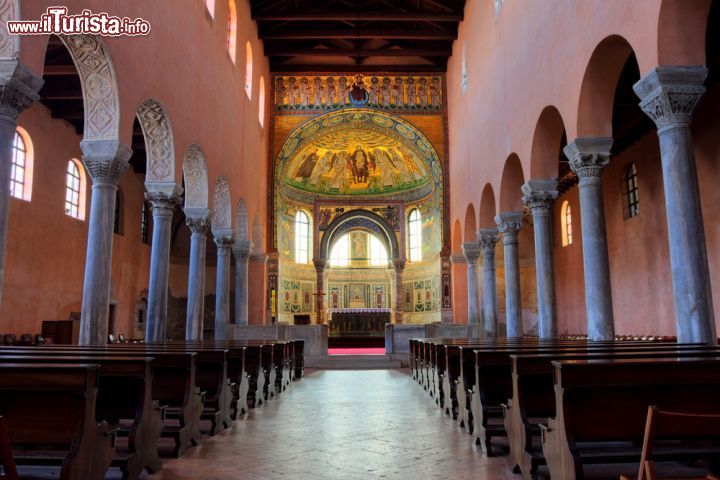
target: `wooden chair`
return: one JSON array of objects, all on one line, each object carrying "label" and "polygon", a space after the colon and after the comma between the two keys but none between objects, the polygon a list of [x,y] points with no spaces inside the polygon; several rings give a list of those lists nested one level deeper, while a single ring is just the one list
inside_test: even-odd
[{"label": "wooden chair", "polygon": [[4,337],[4,344],[10,346],[15,344],[17,340],[17,338],[15,334],[5,334]]},{"label": "wooden chair", "polygon": [[7,480],[19,480],[10,443],[8,430],[4,418],[0,415],[0,464],[4,470],[4,474],[0,474],[0,479]]},{"label": "wooden chair", "polygon": [[[653,450],[656,439],[661,438],[681,439],[685,440],[694,439],[707,439],[711,438],[717,440],[720,436],[720,415],[714,414],[701,414],[661,411],[655,406],[649,406],[641,459],[637,480],[655,480],[660,478],[664,480],[720,480],[720,477],[709,473],[703,476],[679,477],[657,477],[655,469],[655,463],[653,459]],[[621,476],[621,480],[635,480],[635,477]],[[715,464],[715,469],[719,465]]]}]

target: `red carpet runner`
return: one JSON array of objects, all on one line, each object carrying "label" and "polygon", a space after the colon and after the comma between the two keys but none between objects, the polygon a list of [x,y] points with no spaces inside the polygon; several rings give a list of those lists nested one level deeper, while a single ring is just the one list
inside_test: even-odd
[{"label": "red carpet runner", "polygon": [[385,348],[329,348],[328,351],[329,355],[385,355]]}]

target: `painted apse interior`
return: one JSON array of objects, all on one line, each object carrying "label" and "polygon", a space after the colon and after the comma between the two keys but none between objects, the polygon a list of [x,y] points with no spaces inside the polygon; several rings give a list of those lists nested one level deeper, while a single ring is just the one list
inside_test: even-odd
[{"label": "painted apse interior", "polygon": [[[241,195],[246,202],[251,222],[261,223],[255,239],[254,259],[263,266],[256,269],[250,261],[250,283],[265,284],[265,224],[267,201],[267,151],[269,129],[258,124],[258,93],[249,99],[245,92],[245,44],[249,41],[255,53],[252,83],[256,93],[261,76],[269,80],[268,65],[246,2],[237,2],[237,52],[234,62],[225,49],[228,2],[216,2],[213,19],[202,2],[188,2],[178,9],[175,0],[144,1],[140,10],[135,2],[120,0],[68,0],[63,3],[71,11],[107,11],[122,17],[143,17],[153,26],[149,37],[103,38],[116,73],[120,106],[120,141],[129,146],[133,144],[135,115],[139,104],[148,97],[157,98],[166,110],[174,133],[176,183],[181,186],[182,164],[186,148],[193,143],[201,145],[207,159],[210,189],[221,174],[229,179],[233,210]],[[29,132],[34,148],[34,176],[31,202],[11,198],[3,300],[0,315],[3,333],[40,333],[42,321],[67,319],[81,309],[88,223],[63,214],[65,171],[68,159],[83,156],[78,144],[83,138],[69,122],[52,117],[51,110],[39,102],[21,114],[17,124]],[[115,333],[135,336],[143,333],[136,323],[138,310],[146,302],[151,246],[142,242],[140,231],[145,175],[130,168],[121,179],[121,233],[113,236],[111,300],[115,308]],[[173,227],[167,331],[183,331],[187,290],[187,261],[190,232],[176,210]],[[43,74],[48,42],[48,36],[22,37],[20,61],[38,74]],[[206,275],[205,326],[213,326],[215,249],[209,232]],[[265,289],[250,289],[250,323],[264,323],[266,311]],[[22,1],[22,18],[37,19],[54,2],[44,1]],[[92,201],[91,182],[88,175],[86,213]],[[190,72],[202,72],[183,82]],[[220,91],[216,85],[233,86]]]},{"label": "painted apse interior", "polygon": [[[280,322],[294,323],[296,315],[310,315],[313,323],[317,322],[317,275],[313,260],[320,258],[320,246],[333,220],[357,210],[369,212],[387,222],[400,248],[396,255],[385,241],[389,258],[385,265],[370,265],[368,245],[371,237],[382,238],[381,230],[373,231],[372,223],[359,222],[328,238],[330,259],[323,283],[326,308],[396,308],[395,270],[391,259],[406,260],[402,284],[403,323],[422,323],[440,321],[442,308],[441,261],[445,243],[445,179],[446,139],[441,75],[381,75],[374,76],[322,74],[307,76],[277,74],[274,78],[275,107],[273,112],[274,204],[272,224],[275,228],[272,248],[277,250],[277,273],[270,267],[269,276],[277,275],[277,292],[268,294],[275,299],[273,313]],[[311,251],[307,263],[297,263],[295,252],[295,216],[298,211],[304,211],[311,219]],[[407,245],[407,217],[414,208],[421,214],[422,261],[409,261]],[[333,265],[331,253],[343,235],[349,235],[349,262],[345,265]],[[352,97],[352,87],[367,96],[355,102]],[[410,85],[422,85],[419,93]]]}]

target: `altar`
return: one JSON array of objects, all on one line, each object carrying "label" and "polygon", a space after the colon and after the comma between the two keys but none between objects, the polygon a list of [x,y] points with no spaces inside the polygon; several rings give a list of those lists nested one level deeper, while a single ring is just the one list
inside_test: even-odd
[{"label": "altar", "polygon": [[330,329],[329,336],[332,338],[384,337],[385,325],[391,322],[392,310],[389,308],[345,308],[341,309],[329,309],[330,319],[329,325]]}]

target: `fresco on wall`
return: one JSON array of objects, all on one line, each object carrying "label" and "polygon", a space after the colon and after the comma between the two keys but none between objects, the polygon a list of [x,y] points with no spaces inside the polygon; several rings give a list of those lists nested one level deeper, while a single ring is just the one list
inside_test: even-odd
[{"label": "fresco on wall", "polygon": [[441,307],[440,302],[440,282],[439,278],[435,277],[431,279],[417,280],[409,282],[403,282],[403,287],[402,289],[404,297],[403,306],[404,312],[410,313],[429,312],[439,311]]},{"label": "fresco on wall", "polygon": [[311,282],[298,282],[283,280],[281,283],[281,303],[280,307],[282,312],[287,313],[312,313],[313,309],[313,294],[314,284]]},{"label": "fresco on wall", "polygon": [[294,131],[285,143],[278,157],[276,186],[285,185],[309,194],[354,196],[383,195],[410,192],[425,186],[421,199],[433,192],[438,203],[442,202],[442,171],[437,154],[426,138],[413,126],[399,118],[363,109],[349,109],[343,111],[331,113],[310,120]]},{"label": "fresco on wall", "polygon": [[328,288],[330,293],[329,300],[329,307],[334,309],[345,308],[389,308],[387,294],[389,284],[372,284],[351,282],[347,283],[342,283],[330,283]]}]

